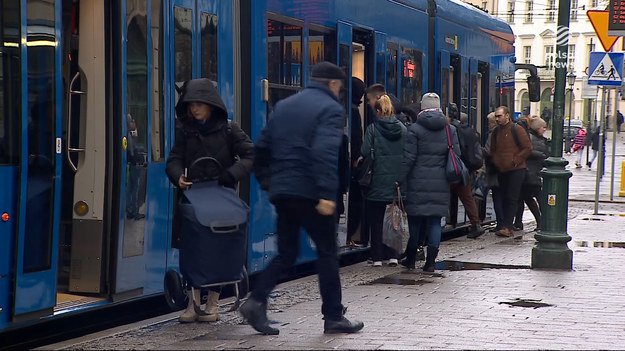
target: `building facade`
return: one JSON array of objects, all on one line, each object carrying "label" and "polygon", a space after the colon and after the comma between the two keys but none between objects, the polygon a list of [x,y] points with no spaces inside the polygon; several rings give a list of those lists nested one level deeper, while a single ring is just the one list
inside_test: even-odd
[{"label": "building facade", "polygon": [[[558,8],[559,3],[555,0],[469,0],[468,2],[508,22],[515,33],[515,46],[517,63],[530,63],[541,67],[537,70],[541,80],[541,102],[529,102],[526,79],[529,74],[527,70],[517,70],[515,76],[516,89],[515,104],[515,112],[522,112],[528,109],[531,115],[542,115],[545,110],[553,112],[553,88],[555,84],[555,63]],[[587,77],[590,53],[594,51],[604,51],[592,25],[586,14],[586,10],[607,10],[608,0],[571,0],[567,65],[567,75],[574,74],[576,78],[572,90],[567,81],[566,90],[564,119],[570,117],[592,123],[600,115],[601,105],[595,103],[601,96],[599,91],[596,99],[581,99],[583,77]],[[614,89],[608,90],[605,108],[608,115],[613,115],[615,111],[614,106],[620,109],[620,98]],[[612,52],[623,52],[625,48],[623,38],[619,38],[612,48]]]}]

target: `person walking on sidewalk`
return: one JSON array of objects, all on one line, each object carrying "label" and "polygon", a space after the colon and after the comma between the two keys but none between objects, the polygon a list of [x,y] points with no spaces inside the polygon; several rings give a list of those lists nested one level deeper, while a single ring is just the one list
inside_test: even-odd
[{"label": "person walking on sidewalk", "polygon": [[[457,223],[458,198],[461,200],[471,224],[471,230],[466,237],[474,239],[480,236],[484,233],[479,216],[477,207],[472,194],[473,185],[471,181],[464,185],[457,183],[450,185],[451,193],[451,220],[454,225]],[[483,161],[478,168],[473,159],[469,159],[470,155],[473,151],[473,145],[479,142],[480,138],[476,130],[465,122],[460,121],[461,116],[455,103],[450,103],[449,114],[450,120],[450,124],[456,128],[459,140],[462,160],[472,174],[483,166]],[[475,168],[471,169],[470,164],[475,164]]]},{"label": "person walking on sidewalk", "polygon": [[[226,107],[213,84],[208,78],[189,80],[182,88],[182,94],[176,106],[177,123],[174,144],[166,161],[166,172],[171,182],[183,190],[193,185],[190,179],[218,179],[219,185],[234,188],[237,182],[248,177],[252,170],[254,159],[253,145],[248,135],[234,122],[229,122]],[[221,287],[209,287],[207,303],[204,311],[200,310],[200,283],[194,280],[198,271],[203,272],[204,268],[200,268],[198,262],[202,262],[202,257],[189,253],[184,245],[180,248],[180,270],[188,285],[188,306],[179,319],[183,323],[197,321],[212,322],[220,319],[218,303]],[[214,157],[222,167],[209,162],[202,167],[189,168],[196,160],[203,157]],[[177,237],[181,227],[180,211],[175,212],[172,229],[173,237]],[[183,239],[190,234],[182,232],[179,236]]]},{"label": "person walking on sidewalk", "polygon": [[303,91],[280,101],[275,105],[272,115],[256,141],[255,146],[256,159],[255,175],[262,188],[268,192],[277,214],[278,253],[261,274],[247,301],[240,308],[240,313],[256,331],[268,335],[278,335],[279,330],[270,326],[267,317],[267,298],[275,286],[282,271],[292,265],[298,258],[300,231],[303,227],[315,245],[318,258],[316,263],[318,273],[325,333],[353,333],[363,329],[364,323],[345,319],[342,302],[335,220],[336,200],[339,184],[337,166],[338,154],[342,136],[345,112],[338,98],[345,76],[340,67],[328,62],[322,62],[313,67],[310,84]]},{"label": "person walking on sidewalk", "polygon": [[381,267],[383,259],[389,258],[389,265],[394,266],[398,265],[398,253],[383,244],[383,223],[386,206],[398,197],[395,187],[395,181],[401,167],[402,155],[406,133],[406,127],[396,117],[392,103],[388,95],[382,95],[374,104],[377,120],[366,129],[365,136],[361,150],[363,158],[373,157],[373,168],[371,185],[366,195],[366,215],[369,225],[371,236],[371,246],[373,267]]},{"label": "person walking on sidewalk", "polygon": [[[401,169],[397,182],[407,193],[405,207],[408,217],[410,236],[406,251],[406,266],[410,269],[414,269],[418,243],[421,242],[420,237],[428,234],[426,260],[423,270],[432,273],[435,269],[435,260],[438,254],[441,236],[441,218],[448,213],[450,195],[450,187],[445,174],[445,167],[449,151],[448,134],[458,158],[460,148],[455,127],[448,125],[447,120],[440,108],[440,97],[434,93],[426,93],[422,98],[421,105],[422,109],[415,122],[409,127],[404,148]],[[427,233],[422,230],[422,223],[426,223]]]},{"label": "person walking on sidewalk", "polygon": [[522,221],[524,210],[524,203],[528,206],[536,221],[536,230],[540,229],[541,221],[541,208],[540,204],[542,191],[542,179],[540,172],[545,165],[545,160],[547,156],[546,138],[543,136],[546,130],[546,122],[538,116],[534,116],[530,121],[529,135],[532,146],[532,151],[526,162],[527,166],[527,174],[521,188],[521,195],[519,199],[519,204],[517,212],[515,216],[514,227],[518,228],[522,228]]},{"label": "person walking on sidewalk", "polygon": [[586,132],[583,128],[580,128],[574,138],[572,148],[572,152],[577,152],[577,158],[575,162],[575,164],[576,168],[582,168],[582,160],[583,152],[586,142],[587,133]]},{"label": "person walking on sidewalk", "polygon": [[510,116],[508,107],[504,106],[499,106],[495,112],[495,117],[498,125],[493,132],[491,138],[490,153],[494,164],[498,170],[498,179],[501,191],[504,214],[503,223],[500,230],[495,233],[497,236],[513,237],[513,222],[518,206],[518,201],[520,194],[521,186],[526,175],[526,160],[532,150],[530,139],[528,134],[522,126],[512,122]]}]

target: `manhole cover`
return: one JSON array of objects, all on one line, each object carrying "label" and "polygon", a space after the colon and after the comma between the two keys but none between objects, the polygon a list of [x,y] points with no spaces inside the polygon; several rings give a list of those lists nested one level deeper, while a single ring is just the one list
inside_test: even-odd
[{"label": "manhole cover", "polygon": [[507,304],[514,307],[534,308],[534,309],[542,307],[550,307],[554,305],[541,302],[539,302],[543,300],[525,299],[516,298],[515,300],[511,301],[498,302],[500,303],[498,304]]}]

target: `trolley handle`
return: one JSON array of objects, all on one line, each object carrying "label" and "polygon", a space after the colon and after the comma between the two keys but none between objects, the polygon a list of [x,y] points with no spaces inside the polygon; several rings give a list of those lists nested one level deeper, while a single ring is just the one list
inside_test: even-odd
[{"label": "trolley handle", "polygon": [[[206,156],[205,157],[201,157],[193,161],[189,167],[187,168],[185,173],[191,173],[191,170],[199,163],[203,161],[210,161],[218,166],[219,174],[222,170],[223,172],[223,167],[221,163],[216,159],[212,157]],[[188,181],[195,182],[210,181],[218,179],[219,175],[216,176],[212,178],[208,177],[191,179]]]}]

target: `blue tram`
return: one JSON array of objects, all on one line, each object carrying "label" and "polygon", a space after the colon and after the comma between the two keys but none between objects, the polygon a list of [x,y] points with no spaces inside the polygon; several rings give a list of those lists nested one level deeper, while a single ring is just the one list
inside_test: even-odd
[{"label": "blue tram", "polygon": [[[17,0],[0,2],[0,181],[0,237],[0,332],[78,312],[163,293],[163,276],[178,267],[178,251],[170,233],[175,190],[165,177],[165,161],[173,142],[177,88],[190,78],[205,77],[215,82],[232,118],[254,139],[264,126],[274,103],[304,88],[312,66],[322,60],[337,62],[349,75],[361,78],[366,84],[381,83],[405,104],[418,102],[422,94],[431,90],[440,94],[444,108],[454,101],[479,131],[486,135],[485,115],[499,105],[513,105],[514,37],[508,24],[457,0],[76,0]],[[261,270],[276,253],[273,208],[253,178],[240,185],[239,193],[251,206],[247,269],[252,274]],[[300,264],[315,259],[310,240],[302,240]],[[349,81],[344,96],[350,96]],[[465,220],[456,214],[456,223]],[[346,117],[346,132],[351,127]]]}]

